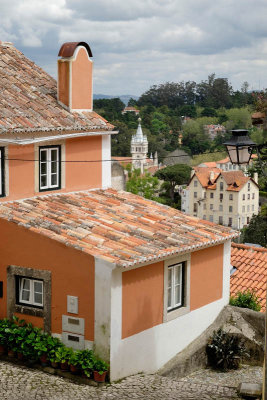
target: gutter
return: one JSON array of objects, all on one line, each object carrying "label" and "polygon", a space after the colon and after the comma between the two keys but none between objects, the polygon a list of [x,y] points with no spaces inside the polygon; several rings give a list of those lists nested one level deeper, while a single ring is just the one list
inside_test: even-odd
[{"label": "gutter", "polygon": [[21,139],[17,138],[11,139],[1,139],[1,134],[0,137],[0,143],[14,144],[19,145],[26,145],[50,141],[55,141],[65,139],[82,137],[97,136],[116,134],[118,134],[118,131],[101,131],[97,132],[84,132],[67,134],[51,136],[37,137],[39,138]]}]

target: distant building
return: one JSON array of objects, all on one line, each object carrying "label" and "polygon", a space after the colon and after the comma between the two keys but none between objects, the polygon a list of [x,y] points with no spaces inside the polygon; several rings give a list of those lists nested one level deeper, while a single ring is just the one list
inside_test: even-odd
[{"label": "distant building", "polygon": [[218,134],[224,134],[226,133],[226,129],[223,125],[217,124],[212,124],[208,125],[204,125],[204,130],[209,136],[213,141],[217,135]]},{"label": "distant building", "polygon": [[[242,170],[246,173],[248,166],[246,165],[242,165],[232,164],[230,161],[229,157],[227,157],[223,159],[222,160],[209,162],[204,162],[198,165],[198,167],[203,167],[218,168],[224,171],[229,171]],[[257,156],[256,155],[252,155],[252,157],[250,161],[249,165],[250,167]]]},{"label": "distant building", "polygon": [[139,115],[140,111],[141,110],[135,109],[137,108],[130,106],[128,106],[124,108],[122,112],[122,114],[125,114],[129,112],[134,113],[136,114],[134,115]]},{"label": "distant building", "polygon": [[141,123],[141,117],[138,120],[138,127],[136,133],[132,137],[131,143],[132,165],[132,169],[140,169],[142,174],[146,170],[147,170],[151,167],[158,168],[158,158],[156,151],[153,158],[152,153],[150,157],[151,158],[147,158],[148,148],[148,143],[147,136],[143,134]]},{"label": "distant building", "polygon": [[257,177],[255,174],[255,180],[244,175],[243,171],[229,171],[225,172],[218,168],[210,168],[196,167],[192,174],[191,179],[186,189],[184,195],[182,192],[182,211],[190,214],[205,220],[240,229],[249,223],[252,216],[258,214],[259,204],[259,189],[257,183]]}]

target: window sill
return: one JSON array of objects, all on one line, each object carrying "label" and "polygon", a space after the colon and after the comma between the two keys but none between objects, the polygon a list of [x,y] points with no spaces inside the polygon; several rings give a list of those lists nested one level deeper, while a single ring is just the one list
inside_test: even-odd
[{"label": "window sill", "polygon": [[34,306],[30,306],[19,304],[15,304],[15,312],[27,315],[35,316],[40,317],[44,317],[44,310],[36,307]]},{"label": "window sill", "polygon": [[189,306],[184,306],[173,310],[166,313],[165,320],[164,322],[168,322],[172,320],[182,316],[190,312]]}]

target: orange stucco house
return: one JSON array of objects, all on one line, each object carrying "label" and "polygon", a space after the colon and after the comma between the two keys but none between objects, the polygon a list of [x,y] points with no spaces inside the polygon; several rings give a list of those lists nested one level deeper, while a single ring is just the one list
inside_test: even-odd
[{"label": "orange stucco house", "polygon": [[92,111],[92,51],[86,43],[64,43],[60,50],[58,64],[58,83],[9,43],[0,43],[0,83],[1,87],[0,100],[0,280],[0,318],[15,314],[53,334],[74,348],[92,348],[110,362],[111,381],[141,371],[152,372],[163,366],[167,361],[184,348],[210,325],[229,299],[230,263],[230,241],[236,234],[232,229],[186,215],[176,210],[129,193],[111,189],[110,138],[114,126]]}]

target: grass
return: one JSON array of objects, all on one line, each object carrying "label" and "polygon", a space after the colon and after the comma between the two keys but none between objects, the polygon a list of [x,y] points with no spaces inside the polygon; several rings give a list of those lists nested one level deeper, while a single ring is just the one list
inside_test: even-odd
[{"label": "grass", "polygon": [[205,154],[205,153],[193,156],[192,159],[191,164],[192,166],[196,166],[204,162],[218,161],[227,157],[227,153],[223,151],[221,152],[217,152]]}]

